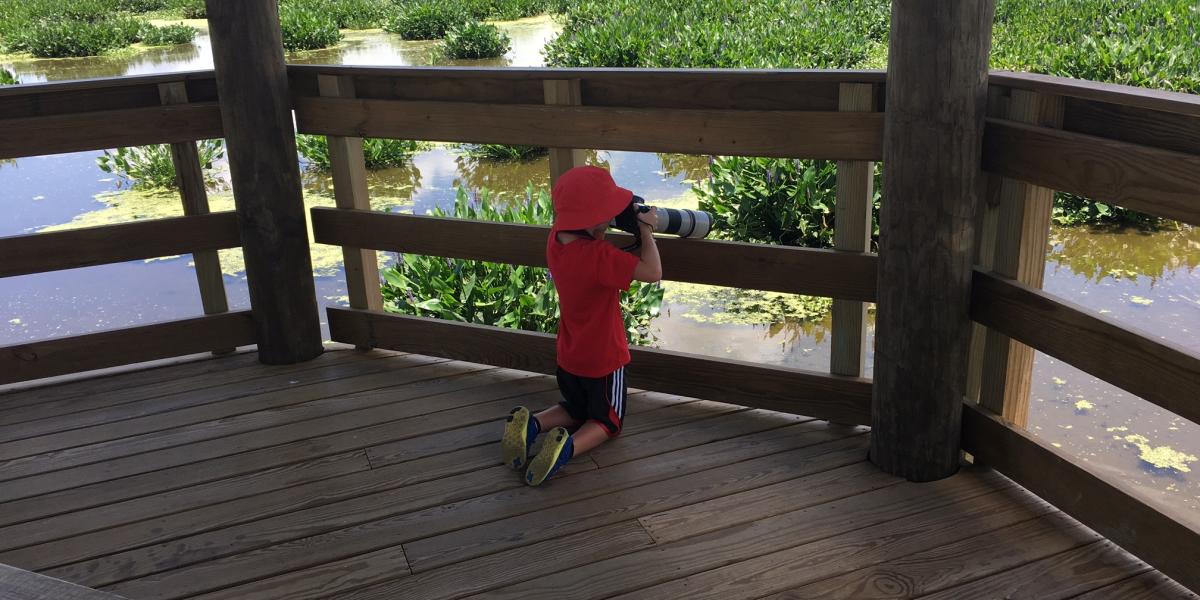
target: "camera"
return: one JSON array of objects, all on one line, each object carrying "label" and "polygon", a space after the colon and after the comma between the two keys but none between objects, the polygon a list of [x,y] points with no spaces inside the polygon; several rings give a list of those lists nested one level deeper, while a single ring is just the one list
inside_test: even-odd
[{"label": "camera", "polygon": [[[708,212],[686,209],[675,209],[658,207],[658,220],[655,232],[675,235],[686,238],[705,238],[711,232],[712,218]],[[639,236],[638,215],[655,209],[645,204],[645,199],[635,195],[628,206],[611,221],[611,227]]]}]

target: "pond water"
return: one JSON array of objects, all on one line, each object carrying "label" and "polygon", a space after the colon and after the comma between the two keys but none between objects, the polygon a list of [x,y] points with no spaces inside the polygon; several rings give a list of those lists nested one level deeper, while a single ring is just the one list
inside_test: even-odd
[{"label": "pond water", "polygon": [[[1041,354],[1035,364],[1029,427],[1034,433],[1091,463],[1138,485],[1142,494],[1185,508],[1185,516],[1200,524],[1200,427]],[[1200,228],[1147,232],[1054,228],[1044,287],[1049,291],[1200,354]],[[0,345],[196,315],[202,311],[189,256],[0,279]],[[96,167],[97,151],[0,162],[0,236],[181,214],[177,196],[122,192],[117,181]],[[789,321],[772,317],[770,312],[747,316],[724,310],[733,294],[728,290],[670,283],[662,315],[652,327],[659,346],[710,355],[824,371],[829,361],[829,320]],[[545,188],[549,178],[546,158],[506,164],[472,160],[447,145],[437,145],[416,155],[410,166],[371,173],[369,180],[375,209],[420,212],[453,204],[456,187],[485,188],[519,199],[528,185]],[[440,57],[437,42],[406,42],[381,31],[350,32],[337,48],[289,55],[290,62],[317,64],[541,66],[541,46],[558,32],[558,25],[546,17],[499,24],[514,40],[514,49],[501,60],[448,62]],[[212,68],[209,39],[203,31],[192,44],[167,48],[135,49],[113,57],[47,60],[0,56],[0,64],[26,82],[142,74]],[[616,179],[657,205],[693,206],[692,183],[706,176],[706,157],[620,152],[592,152],[588,161],[610,167]],[[344,303],[346,294],[337,247],[312,246],[319,304]],[[225,251],[222,260],[231,309],[248,308],[248,296],[238,251]],[[309,205],[332,205],[329,177],[305,171],[305,189]],[[218,176],[210,191],[213,210],[232,209],[231,194]],[[786,303],[792,299],[777,295],[767,302]]]}]

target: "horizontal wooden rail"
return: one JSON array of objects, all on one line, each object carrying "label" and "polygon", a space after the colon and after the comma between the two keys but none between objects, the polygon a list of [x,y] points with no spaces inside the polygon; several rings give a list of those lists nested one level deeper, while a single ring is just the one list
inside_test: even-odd
[{"label": "horizontal wooden rail", "polygon": [[1120,483],[1091,471],[1066,452],[1054,448],[1025,431],[1008,426],[997,417],[976,404],[964,403],[962,441],[963,449],[972,454],[977,462],[990,466],[1185,586],[1200,590],[1200,570],[1196,567],[1200,552],[1200,530],[1182,518],[1173,518],[1170,507],[1151,504],[1137,497]]},{"label": "horizontal wooden rail", "polygon": [[0,138],[0,158],[12,158],[162,143],[180,142],[223,137],[220,109],[214,101],[188,104],[27,117],[0,120],[5,135]]},{"label": "horizontal wooden rail", "polygon": [[27,84],[0,87],[0,124],[9,119],[86,112],[151,107],[161,105],[158,89],[160,84],[183,83],[187,89],[187,96],[193,102],[209,102],[218,100],[213,70],[204,70],[151,75],[114,77]]},{"label": "horizontal wooden rail", "polygon": [[235,212],[222,212],[200,215],[140,221],[111,225],[0,238],[0,277],[6,277],[196,252],[236,247],[241,243]]},{"label": "horizontal wooden rail", "polygon": [[[663,235],[658,242],[664,265],[664,277],[669,280],[838,298],[871,302],[875,300],[877,258],[874,254],[719,241],[683,239]],[[325,244],[545,267],[545,247],[549,227],[328,208],[315,208],[311,211],[315,241]],[[611,234],[610,238],[620,247],[631,243],[632,238],[624,234]]]},{"label": "horizontal wooden rail", "polygon": [[1200,358],[1171,343],[1153,339],[1085,308],[1057,298],[1044,292],[976,269],[974,275],[971,303],[971,318],[1027,345],[1072,365],[1194,422],[1200,422]]},{"label": "horizontal wooden rail", "polygon": [[989,84],[1075,98],[1093,100],[1133,107],[1196,116],[1200,116],[1200,96],[1184,93],[1062,77],[1042,74],[993,71],[989,77]]},{"label": "horizontal wooden rail", "polygon": [[[634,387],[810,416],[845,424],[870,424],[871,383],[866,379],[830,375],[634,346],[629,371],[629,384]],[[387,348],[549,374],[556,372],[554,335],[371,311],[329,307],[327,311],[331,338],[335,341],[364,346]]]},{"label": "horizontal wooden rail", "polygon": [[256,343],[254,321],[250,311],[241,311],[104,331],[83,335],[42,340],[0,348],[0,385],[203,352],[223,350]]},{"label": "horizontal wooden rail", "polygon": [[882,156],[883,114],[875,113],[685,109],[675,110],[574,106],[375,100],[301,97],[294,99],[298,129],[303,133],[361,137],[383,137],[454,142],[525,144],[549,147],[829,159],[834,160],[879,160]]},{"label": "horizontal wooden rail", "polygon": [[1143,212],[1194,224],[1200,224],[1200,156],[1155,148],[1093,136],[996,119],[988,119],[985,131],[983,158],[983,169],[1003,176],[1026,181],[1052,189],[1069,192]]}]

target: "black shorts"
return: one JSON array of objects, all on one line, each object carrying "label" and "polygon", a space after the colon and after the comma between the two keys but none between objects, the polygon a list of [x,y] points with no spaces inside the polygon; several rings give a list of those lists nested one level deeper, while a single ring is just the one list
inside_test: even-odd
[{"label": "black shorts", "polygon": [[603,377],[596,378],[582,377],[570,373],[559,367],[556,376],[563,399],[559,404],[575,419],[581,421],[595,421],[603,427],[611,438],[620,433],[626,404],[627,392],[625,381],[625,367],[621,368]]}]

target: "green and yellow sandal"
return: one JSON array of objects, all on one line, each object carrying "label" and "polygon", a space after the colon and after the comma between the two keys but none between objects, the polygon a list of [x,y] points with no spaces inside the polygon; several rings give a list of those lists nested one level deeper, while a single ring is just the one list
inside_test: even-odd
[{"label": "green and yellow sandal", "polygon": [[535,422],[527,408],[521,406],[512,409],[506,423],[502,441],[502,452],[504,463],[516,470],[522,470],[527,464],[530,448],[537,434]]},{"label": "green and yellow sandal", "polygon": [[563,465],[567,464],[573,455],[573,440],[565,428],[561,427],[556,427],[548,433],[538,453],[532,460],[526,472],[525,479],[526,484],[533,486],[539,485],[547,479],[554,475]]}]

